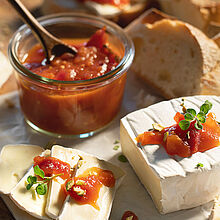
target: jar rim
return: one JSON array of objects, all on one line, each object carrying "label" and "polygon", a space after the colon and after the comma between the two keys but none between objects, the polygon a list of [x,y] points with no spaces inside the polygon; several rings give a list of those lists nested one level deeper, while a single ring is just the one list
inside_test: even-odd
[{"label": "jar rim", "polygon": [[[43,26],[47,23],[55,19],[56,21],[58,20],[62,21],[62,18],[70,18],[72,17],[80,19],[88,19],[91,21],[98,22],[106,26],[107,31],[108,31],[112,34],[117,34],[120,38],[124,47],[124,55],[119,64],[112,70],[108,72],[101,76],[90,79],[85,80],[69,81],[56,80],[47,78],[34,73],[25,67],[19,60],[18,56],[16,55],[16,51],[18,48],[19,43],[19,39],[22,37],[22,33],[31,33],[30,28],[25,24],[20,27],[14,34],[11,39],[9,43],[8,49],[9,59],[13,67],[21,74],[34,80],[45,84],[54,85],[59,85],[63,84],[70,85],[87,85],[94,84],[105,81],[109,79],[114,77],[119,76],[128,69],[131,64],[134,57],[134,46],[131,40],[123,30],[123,29],[116,24],[110,21],[103,18],[92,15],[88,15],[83,13],[73,12],[67,13],[60,13],[49,15],[43,16],[37,19]],[[82,20],[78,21],[81,22]]]}]

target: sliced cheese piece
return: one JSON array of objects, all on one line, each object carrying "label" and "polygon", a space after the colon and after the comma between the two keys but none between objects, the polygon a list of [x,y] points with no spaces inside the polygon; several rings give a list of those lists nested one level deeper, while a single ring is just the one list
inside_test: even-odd
[{"label": "sliced cheese piece", "polygon": [[7,145],[3,147],[0,156],[0,171],[1,175],[0,188],[0,193],[9,194],[10,192],[24,175],[33,163],[33,158],[41,153],[45,150],[39,146],[33,145],[17,144],[19,145]]},{"label": "sliced cheese piece", "polygon": [[75,202],[71,197],[65,203],[61,214],[59,218],[61,220],[70,220],[68,219],[77,220],[81,220],[85,219],[94,220],[107,220],[109,217],[114,196],[116,190],[119,186],[125,174],[120,168],[108,162],[99,159],[94,156],[90,155],[78,150],[66,148],[62,149],[75,155],[75,154],[79,155],[83,160],[81,165],[77,172],[77,176],[81,174],[89,168],[94,167],[98,167],[104,169],[110,170],[113,172],[116,179],[115,187],[111,188],[104,186],[101,187],[97,204],[100,208],[100,210],[95,209],[94,207],[88,204],[80,205]]},{"label": "sliced cheese piece", "polygon": [[[59,215],[61,209],[63,205],[66,198],[66,195],[63,190],[62,186],[65,182],[67,180],[63,180],[61,177],[57,177],[51,181],[50,184],[48,194],[46,209],[46,214],[52,218],[56,219]],[[79,157],[76,152],[72,149],[69,149],[67,152],[63,147],[56,145],[55,144],[52,148],[51,152],[51,156],[61,160],[70,164],[71,167],[77,166],[76,165],[79,159]]]},{"label": "sliced cheese piece", "polygon": [[107,4],[100,4],[92,1],[88,1],[84,3],[86,4],[85,5],[91,10],[95,12],[95,14],[108,18],[109,18],[119,15],[122,11],[123,10],[113,5]]},{"label": "sliced cheese piece", "polygon": [[[19,182],[11,192],[10,194],[10,198],[14,201],[17,206],[31,215],[37,218],[42,219],[51,219],[46,215],[45,210],[47,198],[47,193],[44,195],[38,195],[36,192],[34,187],[33,187],[29,190],[26,189],[27,181],[28,176],[33,175],[34,175],[34,171],[33,166],[29,171]],[[50,154],[50,150],[47,150],[42,153],[42,156],[49,156]]]},{"label": "sliced cheese piece", "polygon": [[3,53],[0,50],[0,61],[1,59],[0,66],[1,71],[0,74],[0,89],[8,79],[12,73],[13,72],[12,65],[11,67],[10,63]]},{"label": "sliced cheese piece", "polygon": [[[187,158],[173,157],[169,156],[163,147],[158,145],[150,145],[139,147],[137,145],[136,136],[152,128],[152,124],[156,122],[164,126],[169,126],[176,123],[173,118],[176,112],[182,110],[182,107],[180,107],[181,99],[175,99],[170,101],[166,101],[156,104],[144,109],[139,110],[129,114],[121,119],[120,134],[120,139],[123,152],[128,159],[139,178],[151,196],[156,206],[161,213],[166,213],[173,212],[178,210],[192,208],[213,200],[216,195],[220,193],[220,146],[202,153],[198,152]],[[215,96],[197,96],[193,97],[186,97],[185,106],[188,108],[195,108],[198,113],[198,108],[205,100],[209,100],[213,105],[211,112],[215,113],[218,121],[220,118],[220,98]],[[197,163],[203,163],[203,168],[196,168]]]}]

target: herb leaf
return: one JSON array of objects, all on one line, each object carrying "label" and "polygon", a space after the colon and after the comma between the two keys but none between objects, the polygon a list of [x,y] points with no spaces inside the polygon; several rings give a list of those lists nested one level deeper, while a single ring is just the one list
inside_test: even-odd
[{"label": "herb leaf", "polygon": [[196,111],[194,109],[190,108],[186,110],[188,111],[187,112],[194,116],[195,118],[196,114]]},{"label": "herb leaf", "polygon": [[199,169],[197,168],[202,167],[205,166],[201,163],[198,163],[195,168]]},{"label": "herb leaf", "polygon": [[34,184],[37,182],[37,177],[35,176],[28,176],[27,181],[28,183],[33,185]]},{"label": "herb leaf", "polygon": [[123,155],[119,155],[118,158],[119,161],[122,162],[128,162],[127,158]]},{"label": "herb leaf", "polygon": [[116,141],[112,144],[118,144],[121,143],[117,140],[114,140]]},{"label": "herb leaf", "polygon": [[115,145],[113,148],[113,150],[118,150],[119,149],[119,145]]},{"label": "herb leaf", "polygon": [[197,119],[195,124],[196,125],[194,125],[197,130],[201,130],[203,127],[200,121],[198,120]]},{"label": "herb leaf", "polygon": [[200,112],[197,114],[197,118],[201,123],[205,123],[206,119],[206,114],[204,112]]},{"label": "herb leaf", "polygon": [[29,184],[31,183],[27,184],[26,189],[29,190],[30,190],[33,185],[34,184]]},{"label": "herb leaf", "polygon": [[[202,105],[200,108],[200,112],[197,114],[195,110],[191,108],[185,110],[184,113],[184,120],[181,120],[179,123],[180,128],[183,130],[187,130],[189,127],[191,122],[194,121],[195,123],[194,125],[197,130],[201,130],[203,127],[203,125],[202,124],[206,122],[206,115],[212,107],[212,103],[207,100]],[[184,103],[180,105],[183,106],[184,106]]]},{"label": "herb leaf", "polygon": [[188,129],[190,125],[190,121],[186,120],[181,120],[179,123],[180,128],[183,130],[187,130]]},{"label": "herb leaf", "polygon": [[41,169],[40,168],[37,164],[34,168],[34,171],[35,175],[36,175],[42,178],[43,180],[45,176],[45,175],[44,171]]},{"label": "herb leaf", "polygon": [[195,118],[194,117],[191,113],[187,113],[184,115],[185,119],[185,120],[190,121],[191,121]]},{"label": "herb leaf", "polygon": [[204,104],[200,107],[200,111],[205,113],[206,115],[208,112],[212,107],[212,103],[207,100],[206,100]]},{"label": "herb leaf", "polygon": [[42,184],[38,184],[38,186],[36,188],[36,192],[40,195],[45,195],[47,191],[47,183],[40,183]]}]

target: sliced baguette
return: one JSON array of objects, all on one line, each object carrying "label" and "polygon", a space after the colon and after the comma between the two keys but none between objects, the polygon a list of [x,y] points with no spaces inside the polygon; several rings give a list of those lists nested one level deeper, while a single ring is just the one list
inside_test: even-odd
[{"label": "sliced baguette", "polygon": [[220,94],[219,89],[219,82],[216,77],[219,73],[220,51],[218,46],[214,41],[210,39],[198,29],[187,23],[170,18],[157,10],[153,9],[146,12],[127,27],[126,31],[133,41],[135,45],[136,55],[131,69],[143,80],[153,87],[155,87],[160,94],[166,98],[171,98],[199,94]]},{"label": "sliced baguette", "polygon": [[176,17],[179,19],[189,23],[203,30],[207,30],[206,29],[209,25],[211,21],[218,22],[220,22],[220,1],[216,0],[158,0],[158,1],[160,5],[160,9],[166,13]]}]

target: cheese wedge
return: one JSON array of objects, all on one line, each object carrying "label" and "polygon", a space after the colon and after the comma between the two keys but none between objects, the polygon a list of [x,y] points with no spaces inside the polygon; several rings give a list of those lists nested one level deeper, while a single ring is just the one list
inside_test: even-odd
[{"label": "cheese wedge", "polygon": [[120,168],[108,162],[99,159],[95,157],[78,150],[73,149],[63,148],[66,151],[79,155],[83,159],[80,167],[77,172],[77,176],[81,174],[89,168],[94,167],[98,167],[104,169],[111,170],[115,176],[116,182],[115,187],[111,188],[104,186],[101,187],[97,203],[100,208],[100,210],[95,209],[94,207],[88,204],[82,205],[77,204],[71,197],[67,200],[62,210],[59,220],[84,220],[82,219],[89,220],[107,220],[109,217],[114,196],[116,190],[119,186],[125,174]]},{"label": "cheese wedge", "polygon": [[[163,147],[158,145],[137,146],[136,136],[152,128],[152,124],[156,122],[164,126],[169,126],[176,123],[173,118],[176,112],[181,111],[182,107],[180,107],[181,99],[174,99],[170,101],[166,101],[156,104],[144,109],[139,110],[129,114],[121,119],[120,132],[120,138],[122,150],[127,158],[141,181],[151,196],[156,206],[161,213],[167,213],[198,206],[214,199],[216,195],[220,193],[220,146],[202,153],[198,152],[187,158],[173,157],[169,156]],[[211,112],[215,113],[218,121],[220,118],[220,98],[215,96],[195,96],[195,97],[186,97],[185,106],[188,108],[195,108],[198,113],[198,108],[205,100],[209,100],[213,105]],[[199,168],[195,168],[198,163],[202,163],[203,167]]]},{"label": "cheese wedge", "polygon": [[[51,181],[49,187],[47,202],[46,209],[46,214],[52,218],[56,219],[59,215],[61,209],[63,205],[66,198],[66,195],[63,190],[62,186],[65,182],[67,180],[63,180],[61,177],[57,177]],[[53,145],[51,152],[51,156],[61,160],[65,162],[69,163],[72,168],[76,165],[79,159],[79,157],[76,152],[72,149],[65,150],[63,147],[56,145],[54,147]]]},{"label": "cheese wedge", "polygon": [[[10,198],[14,201],[17,206],[31,215],[37,218],[42,219],[51,219],[46,215],[45,210],[47,198],[47,194],[43,195],[38,195],[33,187],[29,190],[26,189],[27,182],[27,177],[31,175],[34,175],[34,171],[33,166],[27,173],[19,182],[11,192],[10,194]],[[50,150],[47,150],[42,153],[42,156],[49,156],[50,154]]]},{"label": "cheese wedge", "polygon": [[0,171],[1,175],[0,186],[0,193],[9,194],[19,181],[24,175],[33,163],[33,158],[38,155],[42,153],[44,149],[38,146],[34,145],[29,145],[19,144],[17,145],[7,145],[3,147],[0,156]]}]

